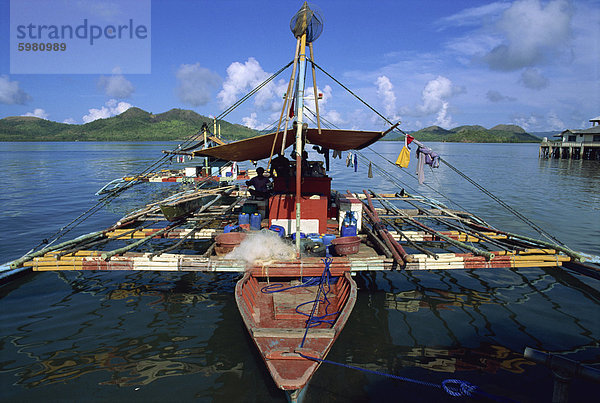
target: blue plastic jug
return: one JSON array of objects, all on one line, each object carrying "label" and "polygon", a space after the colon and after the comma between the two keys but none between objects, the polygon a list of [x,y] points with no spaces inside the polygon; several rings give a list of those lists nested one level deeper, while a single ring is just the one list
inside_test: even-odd
[{"label": "blue plastic jug", "polygon": [[261,229],[262,215],[259,213],[253,213],[250,217],[250,229],[253,230],[259,230]]},{"label": "blue plastic jug", "polygon": [[241,225],[249,225],[250,223],[250,217],[248,213],[240,213],[238,217],[238,224]]}]

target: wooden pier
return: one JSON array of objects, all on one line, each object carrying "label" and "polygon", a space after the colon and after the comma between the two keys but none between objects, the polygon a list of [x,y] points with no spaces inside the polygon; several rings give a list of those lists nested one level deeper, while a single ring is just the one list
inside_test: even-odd
[{"label": "wooden pier", "polygon": [[582,142],[544,141],[540,143],[539,154],[539,158],[554,159],[565,159],[588,160],[600,160],[600,141]]},{"label": "wooden pier", "polygon": [[593,124],[589,129],[577,130],[567,129],[554,136],[560,138],[560,140],[554,141],[549,141],[545,137],[540,145],[539,152],[539,158],[591,160],[600,160],[600,117],[588,120]]}]

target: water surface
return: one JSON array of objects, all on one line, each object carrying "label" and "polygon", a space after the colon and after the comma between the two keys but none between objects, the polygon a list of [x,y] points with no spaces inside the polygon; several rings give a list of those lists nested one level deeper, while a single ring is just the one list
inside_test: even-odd
[{"label": "water surface", "polygon": [[[58,400],[137,401],[284,401],[284,395],[275,387],[244,328],[232,295],[237,276],[224,274],[129,272],[53,272],[30,274],[0,288],[0,399],[7,401]],[[596,367],[600,366],[600,282],[563,269],[532,268],[519,269],[368,273],[356,276],[360,290],[354,312],[327,358],[373,370],[440,384],[445,379],[464,379],[493,394],[521,401],[550,401],[553,375],[544,367],[522,359],[525,346],[557,353]],[[0,261],[16,259],[93,205],[98,198],[93,193],[111,179],[138,172],[174,143],[0,143],[1,214]],[[430,144],[451,163],[572,248],[600,256],[600,163],[592,161],[538,160],[535,144]],[[454,207],[469,210],[502,229],[540,236],[446,167],[426,172],[426,186],[413,181],[415,161],[403,173],[382,164],[382,158],[395,161],[402,144],[382,141],[362,154],[387,169],[406,191],[428,195]],[[307,401],[455,401],[437,389],[323,364],[309,385]],[[158,197],[171,191],[171,184],[147,184],[133,189],[123,200],[109,204],[71,233],[69,237],[107,227],[130,209],[141,206],[138,197]],[[358,172],[346,166],[345,159],[333,161],[333,187],[343,191],[369,189],[384,193],[398,192],[396,185],[373,169],[375,177],[367,180],[368,163],[360,158]],[[599,386],[577,380],[572,387],[571,401],[595,401]]]}]

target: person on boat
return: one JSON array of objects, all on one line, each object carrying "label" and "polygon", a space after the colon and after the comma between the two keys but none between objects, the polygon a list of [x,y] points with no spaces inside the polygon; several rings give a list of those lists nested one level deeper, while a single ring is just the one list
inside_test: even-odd
[{"label": "person on boat", "polygon": [[277,157],[272,160],[270,172],[272,176],[274,172],[278,178],[288,178],[292,176],[290,167],[290,163],[288,159],[280,152]]},{"label": "person on boat", "polygon": [[257,176],[254,177],[246,182],[246,185],[254,187],[249,189],[250,194],[255,197],[265,198],[269,196],[268,186],[271,180],[267,177],[263,176],[265,169],[259,166],[256,170]]}]

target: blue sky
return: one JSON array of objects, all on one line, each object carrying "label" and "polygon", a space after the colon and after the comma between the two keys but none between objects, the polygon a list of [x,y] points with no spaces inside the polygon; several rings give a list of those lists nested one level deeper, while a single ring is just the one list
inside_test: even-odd
[{"label": "blue sky", "polygon": [[[517,124],[529,131],[558,131],[568,128],[589,127],[589,119],[600,115],[600,5],[597,0],[435,1],[384,1],[326,0],[316,3],[325,21],[323,33],[314,43],[315,59],[319,65],[391,120],[400,120],[405,131],[435,125],[449,128],[475,123],[489,128],[497,124]],[[122,112],[132,105],[157,114],[173,108],[191,109],[206,116],[215,116],[293,58],[295,40],[289,29],[289,20],[302,5],[301,1],[183,0],[152,0],[151,5],[151,74],[129,74],[124,69],[128,56],[123,56],[110,72],[102,74],[10,74],[10,0],[0,0],[0,117],[32,115],[59,122],[82,123]],[[384,125],[369,111],[323,74],[317,74],[317,87],[324,97],[320,104],[323,116],[340,128],[382,129]],[[276,122],[291,70],[287,70],[272,83],[238,110],[228,116],[227,120],[256,128],[262,128]],[[90,15],[120,11],[124,0],[103,1],[73,0],[79,5],[88,6]]]}]

